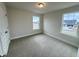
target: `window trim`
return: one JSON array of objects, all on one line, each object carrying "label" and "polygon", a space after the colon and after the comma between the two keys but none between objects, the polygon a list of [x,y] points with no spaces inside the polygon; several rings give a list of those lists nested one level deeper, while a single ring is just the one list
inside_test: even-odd
[{"label": "window trim", "polygon": [[[63,31],[63,21],[64,21],[64,14],[79,13],[79,11],[76,12],[76,11],[75,12],[67,12],[67,13],[63,13],[61,19],[63,20],[61,21],[61,28],[60,28],[60,33],[64,34],[69,36],[77,38],[78,37],[78,34],[77,34],[78,30],[76,30],[76,35],[74,36],[74,35],[70,35],[62,32]],[[79,26],[79,25],[78,25]],[[78,28],[77,29],[78,29]]]},{"label": "window trim", "polygon": [[33,31],[38,30],[40,30],[40,16],[36,16],[34,17],[39,17],[39,29],[34,29],[33,26],[33,17],[35,16],[32,16],[32,27]]}]

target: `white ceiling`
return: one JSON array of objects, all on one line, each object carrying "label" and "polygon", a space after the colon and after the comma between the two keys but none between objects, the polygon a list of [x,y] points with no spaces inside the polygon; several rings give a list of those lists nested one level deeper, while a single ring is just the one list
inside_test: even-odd
[{"label": "white ceiling", "polygon": [[74,6],[79,4],[79,2],[45,2],[47,3],[47,7],[42,9],[36,8],[35,5],[36,2],[6,2],[6,5],[9,6],[18,8],[27,10],[37,13],[43,14],[48,12],[62,9]]}]

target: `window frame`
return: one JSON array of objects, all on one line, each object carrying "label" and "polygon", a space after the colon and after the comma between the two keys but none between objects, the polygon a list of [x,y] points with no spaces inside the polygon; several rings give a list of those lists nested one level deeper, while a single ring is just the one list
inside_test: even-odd
[{"label": "window frame", "polygon": [[34,28],[33,23],[33,17],[35,16],[32,16],[32,28],[33,30],[40,30],[40,20],[40,16],[36,16],[34,17],[39,17],[39,25],[38,23],[39,27],[38,25],[39,28],[38,29],[34,29],[33,26]]},{"label": "window frame", "polygon": [[[78,36],[78,32],[77,34],[78,30],[74,31],[76,32],[76,36],[75,34],[74,36],[69,34],[63,33],[64,29],[63,31],[63,27],[64,15],[67,14],[74,14],[79,13],[79,11],[75,12],[71,12],[63,13],[61,19],[62,17],[61,26],[60,33],[65,34],[69,36],[72,36],[77,38]],[[77,24],[77,30],[78,28],[79,24],[78,26]],[[74,16],[73,17],[74,19]]]}]

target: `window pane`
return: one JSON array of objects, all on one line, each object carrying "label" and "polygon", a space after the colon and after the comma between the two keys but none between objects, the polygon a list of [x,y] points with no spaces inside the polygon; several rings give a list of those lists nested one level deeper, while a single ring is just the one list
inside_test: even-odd
[{"label": "window pane", "polygon": [[39,26],[40,22],[40,17],[36,16],[33,16],[33,29],[40,29],[40,24]]},{"label": "window pane", "polygon": [[75,35],[77,35],[77,31],[79,23],[79,12],[76,12],[72,13],[67,13],[63,15],[63,19],[62,26],[63,24],[62,28],[62,32],[66,34],[73,35],[77,36]]}]

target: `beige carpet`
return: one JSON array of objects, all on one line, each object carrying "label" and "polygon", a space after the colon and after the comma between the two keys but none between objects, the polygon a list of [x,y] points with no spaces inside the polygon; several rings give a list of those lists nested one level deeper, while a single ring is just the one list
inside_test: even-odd
[{"label": "beige carpet", "polygon": [[12,40],[10,46],[9,51],[7,56],[10,57],[72,57],[76,56],[77,52],[77,48],[67,44],[56,39],[52,38],[51,37],[44,34],[38,34],[40,35],[36,35],[28,37],[18,39]]}]

